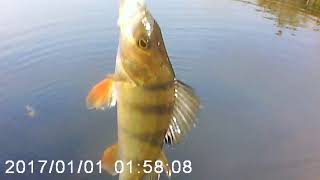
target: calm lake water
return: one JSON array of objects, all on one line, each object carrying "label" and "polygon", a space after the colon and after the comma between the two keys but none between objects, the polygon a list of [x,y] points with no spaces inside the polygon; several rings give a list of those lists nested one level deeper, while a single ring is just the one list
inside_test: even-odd
[{"label": "calm lake water", "polygon": [[[193,86],[200,97],[203,105],[198,126],[189,134],[183,143],[174,148],[167,147],[166,152],[170,160],[192,160],[193,173],[187,175],[181,174],[173,175],[172,179],[195,180],[314,180],[320,178],[320,6],[320,0],[238,0],[149,0],[148,5],[161,26],[168,51],[178,78]],[[9,167],[4,165],[7,159],[31,161],[41,159],[70,161],[89,160],[98,161],[105,147],[116,142],[116,115],[115,108],[108,111],[90,111],[86,109],[84,100],[91,86],[100,80],[114,69],[118,37],[117,16],[117,0],[71,0],[67,1],[31,0],[0,0],[0,159],[1,179],[118,179],[105,173],[83,174],[28,174],[5,176],[4,171]]]}]

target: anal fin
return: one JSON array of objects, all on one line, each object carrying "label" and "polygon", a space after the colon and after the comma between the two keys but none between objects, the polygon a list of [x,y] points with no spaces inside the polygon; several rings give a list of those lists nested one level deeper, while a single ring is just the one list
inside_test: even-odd
[{"label": "anal fin", "polygon": [[104,150],[101,161],[102,163],[102,168],[112,175],[114,176],[118,173],[115,172],[115,162],[119,159],[118,152],[118,144],[114,144]]},{"label": "anal fin", "polygon": [[175,98],[173,114],[167,133],[164,139],[165,143],[173,145],[178,144],[185,136],[196,124],[197,116],[200,106],[200,102],[198,98],[193,91],[193,89],[189,86],[180,81],[176,80],[175,81]]}]

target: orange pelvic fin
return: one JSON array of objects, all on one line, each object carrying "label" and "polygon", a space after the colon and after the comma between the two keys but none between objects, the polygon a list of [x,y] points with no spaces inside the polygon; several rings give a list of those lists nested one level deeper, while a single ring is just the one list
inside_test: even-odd
[{"label": "orange pelvic fin", "polygon": [[115,105],[116,103],[116,99],[114,90],[113,85],[113,77],[110,75],[103,80],[96,84],[91,90],[88,95],[86,99],[87,108],[90,109],[103,109],[106,107],[111,107]]},{"label": "orange pelvic fin", "polygon": [[118,144],[113,144],[104,150],[104,152],[102,156],[102,168],[112,175],[114,176],[118,173],[115,172],[115,162],[119,159],[118,154]]}]

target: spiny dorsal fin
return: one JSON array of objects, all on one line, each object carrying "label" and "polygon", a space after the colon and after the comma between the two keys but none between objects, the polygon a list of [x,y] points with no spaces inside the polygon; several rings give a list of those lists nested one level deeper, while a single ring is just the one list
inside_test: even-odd
[{"label": "spiny dorsal fin", "polygon": [[173,116],[165,137],[164,141],[168,144],[175,145],[179,143],[183,138],[196,124],[198,111],[199,111],[200,104],[199,100],[195,94],[194,93],[191,87],[178,80],[175,80],[175,101],[174,105]]}]

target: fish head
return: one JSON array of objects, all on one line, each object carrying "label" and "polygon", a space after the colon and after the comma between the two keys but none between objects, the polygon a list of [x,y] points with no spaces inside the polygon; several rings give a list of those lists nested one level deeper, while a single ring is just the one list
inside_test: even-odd
[{"label": "fish head", "polygon": [[139,0],[123,0],[120,5],[118,24],[120,28],[119,53],[122,65],[124,70],[131,80],[138,85],[155,85],[168,82],[174,80],[174,72],[167,53],[160,28],[158,24],[152,16],[144,3]]}]

